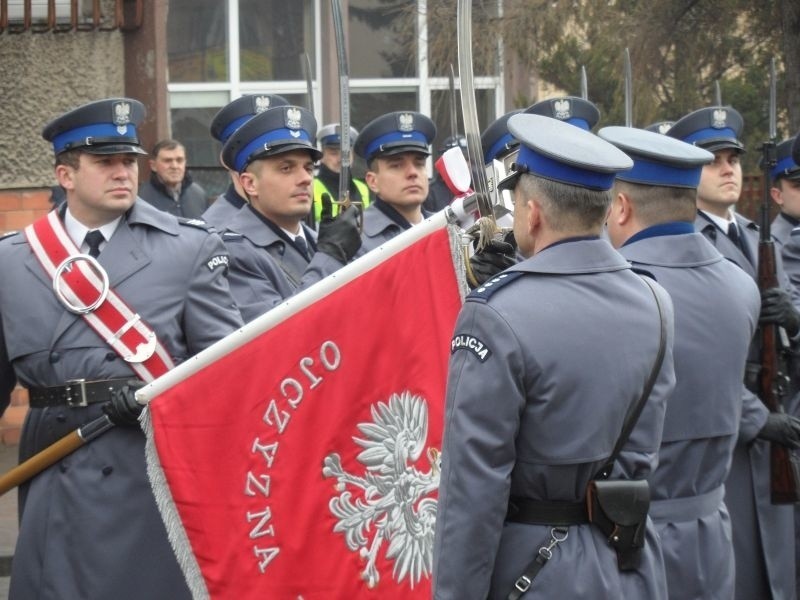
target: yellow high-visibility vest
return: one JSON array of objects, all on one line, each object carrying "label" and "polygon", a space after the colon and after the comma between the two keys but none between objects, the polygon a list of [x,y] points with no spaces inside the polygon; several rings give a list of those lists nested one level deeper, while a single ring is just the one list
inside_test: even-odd
[{"label": "yellow high-visibility vest", "polygon": [[[338,190],[334,193],[327,189],[320,179],[315,178],[313,182],[313,207],[315,222],[318,223],[321,218],[322,203],[321,199],[323,193],[328,193],[333,198],[338,197]],[[354,178],[353,181],[358,192],[359,197],[352,200],[362,202],[362,209],[364,209],[369,205],[370,199],[368,187],[364,181]],[[333,203],[332,210],[332,216],[338,215],[339,209],[339,205]]]}]

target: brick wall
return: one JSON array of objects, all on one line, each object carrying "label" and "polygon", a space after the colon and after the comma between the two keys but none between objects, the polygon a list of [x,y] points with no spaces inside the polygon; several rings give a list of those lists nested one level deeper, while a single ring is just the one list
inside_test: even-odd
[{"label": "brick wall", "polygon": [[40,189],[0,190],[0,234],[11,231],[20,230],[27,226],[37,218],[47,213],[51,207],[50,200],[50,188]]},{"label": "brick wall", "polygon": [[[37,218],[47,213],[51,207],[50,200],[50,188],[42,189],[8,190],[0,190],[0,235],[6,232],[23,229]],[[18,445],[20,431],[28,406],[28,398],[27,391],[19,387],[12,392],[11,403],[0,418],[0,444],[7,445]]]}]

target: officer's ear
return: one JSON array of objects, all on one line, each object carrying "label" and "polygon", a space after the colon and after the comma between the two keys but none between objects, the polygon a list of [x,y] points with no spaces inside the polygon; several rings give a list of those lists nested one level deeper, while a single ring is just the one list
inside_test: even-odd
[{"label": "officer's ear", "polygon": [[239,182],[242,188],[249,198],[257,195],[257,178],[255,174],[250,171],[250,165],[245,170],[238,174]]},{"label": "officer's ear", "polygon": [[59,185],[66,190],[74,189],[74,177],[75,169],[69,165],[63,164],[58,164],[55,168],[55,177]]}]

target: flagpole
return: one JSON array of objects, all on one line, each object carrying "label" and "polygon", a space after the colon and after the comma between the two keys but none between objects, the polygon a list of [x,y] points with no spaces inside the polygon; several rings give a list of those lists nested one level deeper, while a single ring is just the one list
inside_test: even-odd
[{"label": "flagpole", "polygon": [[136,400],[141,404],[147,404],[154,398],[210,364],[216,361],[303,309],[384,262],[400,251],[448,224],[447,211],[442,210],[352,262],[310,287],[291,297],[259,317],[171,370],[154,381],[136,391]]}]

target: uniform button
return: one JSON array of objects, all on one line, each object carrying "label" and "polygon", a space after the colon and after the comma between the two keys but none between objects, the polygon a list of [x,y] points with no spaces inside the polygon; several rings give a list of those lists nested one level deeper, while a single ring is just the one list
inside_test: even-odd
[{"label": "uniform button", "polygon": [[116,360],[117,356],[118,355],[114,352],[108,352],[105,356],[105,360],[109,362]]},{"label": "uniform button", "polygon": [[64,423],[66,420],[66,415],[62,413],[58,413],[56,416],[56,420],[60,423]]},{"label": "uniform button", "polygon": [[104,476],[109,476],[113,471],[113,467],[111,466],[105,466],[101,471]]},{"label": "uniform button", "polygon": [[60,361],[61,357],[60,353],[56,352],[51,352],[49,356],[49,363],[54,364]]}]

